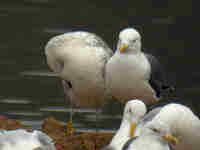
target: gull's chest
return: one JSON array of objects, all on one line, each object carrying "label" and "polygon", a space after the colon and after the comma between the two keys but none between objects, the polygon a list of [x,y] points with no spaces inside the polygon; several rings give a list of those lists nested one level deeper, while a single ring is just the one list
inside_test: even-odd
[{"label": "gull's chest", "polygon": [[141,78],[148,78],[150,71],[150,66],[145,56],[141,54],[137,54],[139,55],[120,55],[120,57],[116,57],[116,58],[113,62],[115,67],[113,68],[114,70],[114,72],[118,72],[120,74],[124,74],[126,77],[130,75],[131,79],[133,76]]}]

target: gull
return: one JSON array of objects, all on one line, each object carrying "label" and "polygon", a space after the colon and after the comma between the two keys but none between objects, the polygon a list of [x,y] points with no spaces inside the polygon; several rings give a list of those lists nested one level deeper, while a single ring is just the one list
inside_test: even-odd
[{"label": "gull", "polygon": [[172,144],[176,145],[178,142],[176,138],[169,134],[169,132],[166,128],[166,130],[159,130],[155,128],[148,126],[146,126],[142,131],[140,135],[141,136],[136,136],[129,139],[124,145],[122,149],[123,150],[170,150],[171,148],[170,144]]},{"label": "gull", "polygon": [[168,150],[170,149],[172,144],[175,145],[179,142],[177,138],[171,135],[167,126],[163,130],[155,128],[150,123],[160,111],[163,108],[159,107],[158,107],[146,114],[147,110],[146,105],[140,100],[136,99],[134,100],[130,100],[126,103],[125,107],[122,121],[119,130],[118,130],[108,146],[104,147],[103,150],[130,150],[128,149],[137,150],[146,150],[146,149],[150,150],[155,148],[155,150]]},{"label": "gull", "polygon": [[140,99],[146,104],[152,104],[161,99],[162,94],[168,91],[174,91],[173,87],[168,84],[165,78],[165,74],[162,67],[157,58],[150,54],[142,52],[141,45],[141,37],[139,33],[136,29],[132,28],[124,28],[119,34],[119,38],[117,46],[117,49],[112,57],[111,57],[106,65],[106,86],[108,91],[112,96],[120,101],[120,102],[125,103],[130,99]]},{"label": "gull", "polygon": [[143,102],[137,99],[132,99],[134,100],[129,100],[126,104],[124,110],[123,116],[120,127],[114,136],[111,141],[107,146],[102,149],[105,150],[112,150],[110,149],[117,150],[121,150],[123,146],[130,138],[134,136],[135,129],[140,120],[143,118],[147,110],[146,107]]},{"label": "gull", "polygon": [[[72,119],[73,105],[83,108],[95,108],[96,110],[102,107],[106,103],[108,102],[109,97],[105,89],[105,66],[109,58],[112,56],[113,52],[108,46],[100,37],[95,34],[84,31],[76,31],[70,32],[64,34],[58,35],[54,37],[49,40],[45,47],[45,52],[47,63],[51,70],[55,72],[60,79],[61,77],[66,99],[70,100],[71,106],[70,120],[68,124],[68,134],[73,134],[72,125]],[[97,117],[97,110],[96,112],[96,119]]]},{"label": "gull", "polygon": [[173,103],[172,103],[163,107],[157,115],[153,118],[151,122],[148,123],[148,127],[149,126],[153,128],[162,132],[167,129],[169,133],[179,140],[179,143],[172,147],[176,150],[189,150],[187,149],[194,150],[198,150],[200,146],[200,141],[199,143],[200,136],[200,132],[199,134],[200,128],[200,121],[198,117],[194,114],[190,108],[181,104]]},{"label": "gull", "polygon": [[52,139],[44,133],[38,130],[32,131],[34,132],[27,132],[26,130],[22,129],[18,129],[16,130],[9,130],[11,131],[1,130],[0,133],[0,150],[56,150],[56,148],[54,144]]}]

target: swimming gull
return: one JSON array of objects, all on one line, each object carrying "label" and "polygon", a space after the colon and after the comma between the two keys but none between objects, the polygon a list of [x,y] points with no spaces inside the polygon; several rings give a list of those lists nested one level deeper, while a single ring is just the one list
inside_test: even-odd
[{"label": "swimming gull", "polygon": [[112,150],[110,149],[117,150],[121,150],[123,146],[126,142],[128,140],[132,137],[134,136],[135,129],[137,125],[141,119],[145,115],[146,111],[146,107],[143,102],[139,101],[141,100],[134,99],[127,102],[125,106],[123,116],[120,127],[112,139],[109,145],[103,148],[103,150]]},{"label": "swimming gull", "polygon": [[[47,60],[49,66],[62,80],[63,85],[65,94],[70,100],[71,106],[72,104],[83,108],[95,108],[97,109],[101,107],[106,103],[109,98],[105,91],[105,66],[109,58],[112,56],[113,52],[103,40],[95,34],[84,31],[73,31],[75,32],[70,32],[60,35],[56,36],[49,40],[45,48],[45,52]],[[70,120],[68,125],[72,124],[72,112],[71,110]]]},{"label": "swimming gull", "polygon": [[56,150],[56,148],[54,144],[52,139],[44,133],[38,130],[36,130],[32,132],[27,132],[26,130],[20,129],[16,129],[18,130],[9,130],[11,131],[1,130],[0,133],[0,149],[3,150]]},{"label": "swimming gull", "polygon": [[153,55],[142,52],[141,47],[141,37],[138,31],[133,28],[126,28],[119,33],[119,38],[117,46],[117,49],[114,54],[109,60],[106,66],[106,85],[107,89],[112,96],[120,101],[124,103],[130,99],[141,99],[146,104],[151,104],[159,100],[163,92],[168,91],[172,91],[173,87],[168,84],[165,78],[165,74],[158,60]]},{"label": "swimming gull", "polygon": [[151,126],[159,130],[165,130],[167,127],[170,133],[170,134],[174,136],[179,140],[179,144],[178,144],[173,148],[176,150],[189,150],[187,149],[194,150],[198,150],[200,146],[200,141],[199,143],[200,136],[200,132],[199,134],[200,128],[200,121],[198,117],[193,113],[191,109],[183,105],[174,103],[172,103],[163,107],[158,114],[154,117],[152,121],[148,123],[148,126]]}]

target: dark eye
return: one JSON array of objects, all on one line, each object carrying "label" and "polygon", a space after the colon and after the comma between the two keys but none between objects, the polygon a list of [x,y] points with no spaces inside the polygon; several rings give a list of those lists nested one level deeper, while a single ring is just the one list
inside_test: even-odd
[{"label": "dark eye", "polygon": [[138,40],[136,39],[132,40],[132,42],[134,43]]},{"label": "dark eye", "polygon": [[127,110],[129,111],[127,112],[132,113],[132,110],[130,109]]},{"label": "dark eye", "polygon": [[153,131],[159,133],[161,132],[157,129],[156,128],[152,128]]}]

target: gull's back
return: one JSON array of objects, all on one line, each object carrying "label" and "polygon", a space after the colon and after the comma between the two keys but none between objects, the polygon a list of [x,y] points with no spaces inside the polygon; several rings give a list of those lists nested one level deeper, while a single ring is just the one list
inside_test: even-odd
[{"label": "gull's back", "polygon": [[55,72],[63,79],[71,82],[72,88],[72,95],[73,99],[72,102],[76,105],[83,107],[89,107],[93,108],[95,105],[100,107],[104,104],[105,94],[104,75],[105,77],[105,66],[108,60],[112,56],[112,51],[102,39],[96,35],[92,33],[80,31],[81,32],[72,32],[63,34],[55,37],[50,40],[47,44],[45,48],[45,53],[47,58],[47,62],[50,68]]}]

